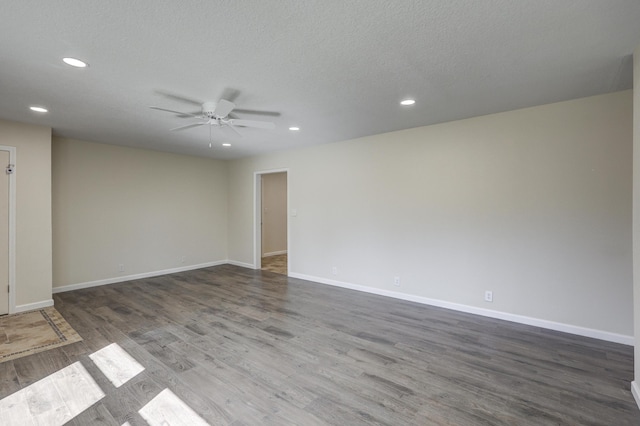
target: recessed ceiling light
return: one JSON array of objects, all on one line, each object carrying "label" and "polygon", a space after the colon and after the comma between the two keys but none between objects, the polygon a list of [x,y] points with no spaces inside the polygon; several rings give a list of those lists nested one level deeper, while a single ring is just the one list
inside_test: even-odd
[{"label": "recessed ceiling light", "polygon": [[45,113],[49,111],[45,108],[37,106],[31,106],[30,109],[31,110],[36,112]]},{"label": "recessed ceiling light", "polygon": [[400,102],[401,105],[405,106],[409,106],[415,104],[416,101],[413,99],[405,99]]},{"label": "recessed ceiling light", "polygon": [[289,127],[289,130],[292,131],[298,131],[301,129],[298,127],[292,126],[294,127]]},{"label": "recessed ceiling light", "polygon": [[71,66],[79,68],[84,68],[88,66],[88,64],[80,60],[75,58],[65,57],[62,61]]},{"label": "recessed ceiling light", "polygon": [[222,146],[226,147],[230,147],[232,145],[229,143],[223,143]]}]

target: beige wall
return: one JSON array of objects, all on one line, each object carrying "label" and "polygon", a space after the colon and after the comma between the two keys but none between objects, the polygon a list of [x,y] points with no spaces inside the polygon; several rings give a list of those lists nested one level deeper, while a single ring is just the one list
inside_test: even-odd
[{"label": "beige wall", "polygon": [[[633,99],[633,147],[633,231],[633,261],[634,293],[633,291],[634,311],[635,339],[636,340],[634,357],[635,367],[635,379],[633,384],[634,396],[640,407],[640,294],[640,91],[635,89]],[[640,47],[639,45],[634,54],[634,88],[640,88]]]},{"label": "beige wall", "polygon": [[[288,168],[290,203],[299,213],[290,219],[291,271],[295,274],[488,309],[629,336],[633,334],[631,230],[632,216],[632,91],[616,93],[252,158],[228,162],[54,138],[53,155],[49,128],[0,121],[0,144],[17,147],[17,222],[16,301],[19,308],[50,302],[52,279],[56,287],[106,280],[221,261],[253,263],[253,172]],[[492,305],[482,301],[484,289],[495,292]],[[393,287],[393,276],[401,276],[401,286]],[[640,312],[640,291],[636,291],[636,309]],[[636,144],[639,123],[636,107]],[[52,210],[54,251],[52,255]],[[51,190],[53,164],[53,208]]]},{"label": "beige wall", "polygon": [[0,145],[16,147],[16,307],[18,311],[31,309],[51,303],[52,273],[51,171],[51,129],[47,127],[29,125],[0,120]]},{"label": "beige wall", "polygon": [[278,173],[270,173],[262,175],[262,248],[262,255],[268,255],[287,251],[287,175],[285,171]]},{"label": "beige wall", "polygon": [[[632,121],[632,91],[610,94],[363,138],[229,162],[229,259],[244,263],[253,263],[253,172],[261,170],[289,168],[289,209],[297,209],[297,217],[290,217],[290,266],[292,274],[345,283],[533,318],[626,336],[633,335],[631,231]],[[484,290],[493,290],[494,303],[483,302]],[[393,276],[401,277],[401,286],[393,286]]]},{"label": "beige wall", "polygon": [[[54,288],[103,280],[107,280],[227,260],[227,165],[222,161],[73,140],[53,138],[53,161]],[[124,264],[124,271],[117,270],[120,264]]]}]

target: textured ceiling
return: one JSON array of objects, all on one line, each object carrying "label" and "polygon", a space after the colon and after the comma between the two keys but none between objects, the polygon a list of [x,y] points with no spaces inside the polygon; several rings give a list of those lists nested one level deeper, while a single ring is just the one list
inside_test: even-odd
[{"label": "textured ceiling", "polygon": [[[3,2],[0,18],[0,118],[49,126],[57,136],[219,158],[233,158],[308,145],[342,140],[631,88],[631,54],[640,41],[640,0],[380,0],[318,1],[254,0],[218,1],[154,0],[62,1],[22,0]],[[277,130],[241,129],[242,139],[226,129],[213,129],[214,149],[208,149],[209,131],[203,126],[176,133],[167,130],[192,121],[147,108],[152,105],[183,111],[194,111],[194,105],[168,97],[167,93],[202,101],[216,101],[227,88],[238,89],[237,108],[276,111],[282,113],[278,118],[241,115],[241,118],[274,120]],[[88,69],[72,69],[60,61],[65,56],[77,57],[91,63]],[[49,108],[49,114],[34,114],[27,107],[38,104]],[[414,107],[399,107],[399,100],[412,96],[418,101]],[[289,132],[290,125],[301,126],[301,132]],[[232,143],[230,148],[221,148],[222,141]]]}]

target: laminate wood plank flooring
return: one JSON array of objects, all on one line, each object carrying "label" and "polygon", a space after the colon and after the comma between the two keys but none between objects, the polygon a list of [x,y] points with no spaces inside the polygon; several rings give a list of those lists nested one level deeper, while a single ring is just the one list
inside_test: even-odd
[{"label": "laminate wood plank flooring", "polygon": [[280,274],[287,275],[287,270],[288,254],[284,254],[276,255],[262,257],[261,261],[262,265],[262,270],[270,271],[271,272]]},{"label": "laminate wood plank flooring", "polygon": [[[57,309],[85,341],[0,364],[0,398],[4,398],[78,361],[87,369],[106,396],[68,423],[75,425],[144,425],[144,417],[161,419],[163,414],[148,410],[169,394],[180,399],[171,404],[178,411],[183,403],[210,425],[607,425],[640,425],[640,413],[629,390],[633,374],[633,347],[382,297],[291,278],[278,274],[226,265],[53,295]],[[115,342],[145,369],[116,388],[92,361],[90,355]]]}]

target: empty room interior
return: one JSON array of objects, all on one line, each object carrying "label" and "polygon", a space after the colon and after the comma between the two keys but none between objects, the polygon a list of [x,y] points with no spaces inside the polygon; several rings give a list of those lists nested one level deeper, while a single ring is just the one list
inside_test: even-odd
[{"label": "empty room interior", "polygon": [[640,320],[640,94],[640,6],[637,0],[504,1],[440,0],[317,2],[288,1],[25,1],[3,3],[0,24],[0,288],[0,367],[0,423],[8,425],[640,425],[640,352],[636,347]]}]

